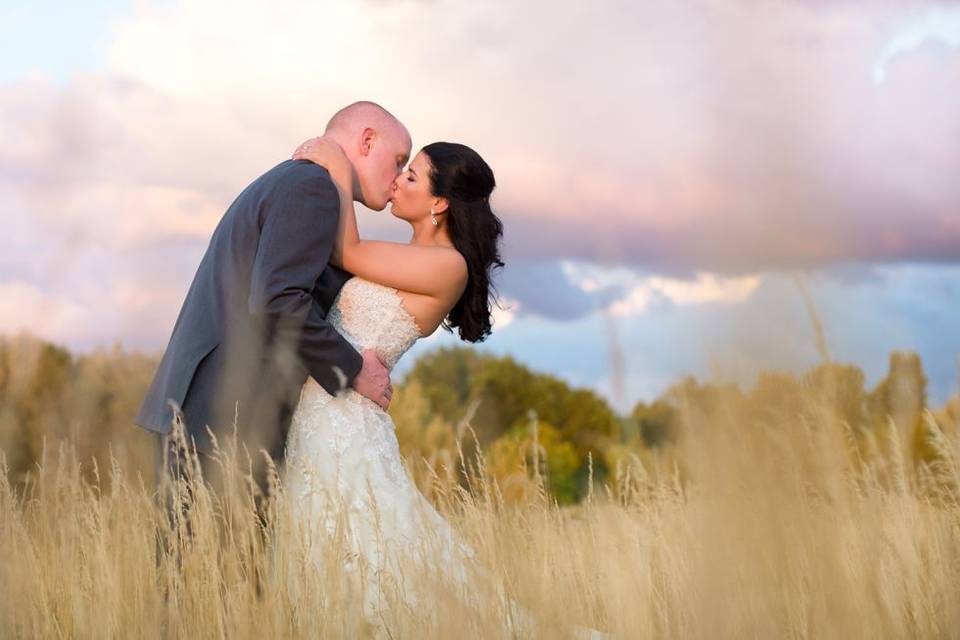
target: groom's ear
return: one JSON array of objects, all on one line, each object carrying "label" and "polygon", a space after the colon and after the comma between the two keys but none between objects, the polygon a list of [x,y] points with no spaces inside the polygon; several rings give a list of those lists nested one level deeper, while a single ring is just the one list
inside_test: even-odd
[{"label": "groom's ear", "polygon": [[376,136],[376,131],[370,127],[364,128],[361,134],[360,147],[360,153],[364,156],[369,155],[372,150]]},{"label": "groom's ear", "polygon": [[447,198],[437,198],[433,207],[434,213],[441,213],[446,211],[449,207],[449,202]]}]

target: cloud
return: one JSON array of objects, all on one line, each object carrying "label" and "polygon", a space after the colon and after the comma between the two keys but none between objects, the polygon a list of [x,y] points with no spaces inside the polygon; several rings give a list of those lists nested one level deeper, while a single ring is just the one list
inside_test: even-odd
[{"label": "cloud", "polygon": [[[638,400],[653,400],[682,376],[695,375],[701,380],[735,382],[751,388],[759,371],[774,369],[802,374],[821,363],[816,336],[801,293],[792,274],[765,274],[747,299],[736,303],[713,302],[677,304],[656,300],[642,312],[610,319],[597,313],[559,322],[536,315],[519,315],[507,329],[498,332],[482,347],[501,354],[524,354],[524,360],[537,370],[548,371],[574,384],[592,386],[615,401],[617,397],[609,348],[615,330],[623,364],[621,409],[629,408]],[[862,367],[868,390],[886,376],[891,350],[911,350],[920,354],[929,380],[928,390],[931,406],[940,406],[957,389],[960,336],[956,329],[956,317],[960,304],[960,266],[914,264],[870,268],[870,275],[849,276],[849,268],[808,272],[803,278],[821,322],[832,359]]]},{"label": "cloud", "polygon": [[560,265],[569,282],[588,295],[604,294],[609,303],[606,307],[614,317],[626,317],[644,313],[653,303],[660,302],[678,306],[713,304],[734,304],[746,302],[762,282],[761,276],[722,277],[711,273],[698,273],[691,279],[682,279],[642,274],[625,267],[612,268],[589,263],[566,261]]},{"label": "cloud", "polygon": [[492,308],[492,322],[494,330],[501,330],[513,323],[517,316],[519,310],[522,305],[518,302],[513,300],[506,299],[500,301],[499,305]]},{"label": "cloud", "polygon": [[960,48],[960,7],[936,7],[930,9],[921,16],[911,21],[892,37],[876,62],[873,72],[874,82],[879,85],[886,81],[889,66],[894,60],[919,48],[928,42],[939,42],[953,49]]},{"label": "cloud", "polygon": [[[476,147],[495,169],[499,186],[492,201],[507,225],[502,290],[517,313],[572,320],[615,305],[618,313],[638,313],[652,305],[736,301],[752,295],[756,275],[770,270],[911,261],[956,262],[960,256],[960,157],[953,142],[960,133],[960,79],[956,49],[935,57],[896,43],[899,35],[938,6],[934,3],[779,3],[759,11],[753,2],[518,2],[507,14],[497,2],[296,2],[264,3],[204,1],[138,4],[111,32],[102,67],[56,82],[37,76],[0,86],[0,210],[15,233],[0,239],[0,278],[24,283],[49,297],[75,296],[83,309],[111,303],[140,321],[149,306],[171,322],[218,217],[245,185],[319,130],[334,109],[360,96],[380,101],[408,122],[417,146],[436,139],[458,140]],[[573,283],[562,265],[571,261],[625,270],[619,281],[592,290]],[[400,239],[406,235],[391,217],[364,215],[363,233]],[[161,346],[167,330],[132,321],[138,340]],[[879,52],[886,51],[885,78],[881,86],[872,82]],[[153,290],[149,305],[131,292]]]},{"label": "cloud", "polygon": [[689,306],[711,304],[738,304],[746,301],[761,284],[762,275],[725,276],[701,271],[683,278],[661,276],[635,269],[629,266],[616,266],[574,260],[515,263],[495,280],[499,290],[508,297],[514,314],[533,315],[559,320],[571,320],[607,311],[618,317],[629,317],[666,306]]},{"label": "cloud", "polygon": [[743,302],[754,292],[760,283],[760,277],[754,276],[735,278],[720,278],[712,274],[700,273],[694,281],[688,281],[656,277],[650,279],[649,286],[653,289],[660,291],[673,302],[683,305],[692,304],[701,304],[715,302],[730,304]]},{"label": "cloud", "polygon": [[505,296],[517,301],[520,312],[558,319],[571,319],[581,317],[603,308],[619,298],[624,293],[624,288],[616,284],[598,290],[583,286],[572,280],[564,264],[560,262],[535,262],[515,264],[512,268],[504,270],[494,282]]},{"label": "cloud", "polygon": [[74,327],[82,321],[84,314],[80,307],[68,300],[48,295],[36,287],[20,282],[0,282],[0,333],[16,333],[24,331],[33,331],[61,341],[68,341],[76,336],[73,332]]}]

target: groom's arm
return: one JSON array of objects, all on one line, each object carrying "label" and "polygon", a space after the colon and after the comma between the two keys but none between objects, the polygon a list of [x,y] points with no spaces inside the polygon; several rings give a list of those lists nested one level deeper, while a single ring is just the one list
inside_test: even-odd
[{"label": "groom's arm", "polygon": [[266,326],[278,344],[295,345],[308,371],[322,387],[332,394],[352,384],[362,367],[364,358],[325,319],[323,311],[315,303],[311,293],[331,254],[337,230],[339,211],[339,198],[336,188],[330,180],[311,172],[283,177],[284,183],[276,196],[277,200],[261,214],[261,233],[253,268],[249,306],[250,314],[263,316]]}]

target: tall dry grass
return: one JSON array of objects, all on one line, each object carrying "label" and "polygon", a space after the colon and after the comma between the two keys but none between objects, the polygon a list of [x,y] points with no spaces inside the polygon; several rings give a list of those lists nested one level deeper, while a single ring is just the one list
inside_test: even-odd
[{"label": "tall dry grass", "polygon": [[[708,413],[680,398],[683,434],[673,448],[622,463],[614,480],[596,485],[584,505],[561,509],[549,501],[538,466],[529,475],[532,488],[520,504],[507,503],[481,457],[457,462],[471,469],[468,490],[450,480],[453,474],[439,468],[431,480],[429,496],[476,552],[486,572],[472,591],[480,606],[466,606],[454,586],[411,561],[404,577],[426,604],[414,611],[404,608],[395,582],[383,582],[385,605],[379,624],[368,624],[352,573],[344,571],[344,536],[323,538],[312,556],[285,508],[282,475],[262,521],[258,518],[245,455],[229,442],[221,454],[223,486],[215,492],[193,478],[194,501],[189,517],[170,523],[151,483],[124,474],[122,464],[92,471],[94,482],[67,442],[46,455],[22,489],[14,489],[0,471],[0,630],[5,637],[157,638],[376,637],[508,637],[504,594],[522,603],[541,623],[528,637],[564,637],[573,624],[601,628],[620,638],[842,638],[960,637],[960,516],[956,495],[960,451],[955,432],[945,433],[929,412],[922,415],[926,446],[936,448],[935,464],[914,465],[893,436],[883,445],[884,432],[863,432],[840,421],[823,390],[809,389],[802,415],[776,422],[748,419],[735,403]],[[181,497],[188,486],[169,487]]]}]

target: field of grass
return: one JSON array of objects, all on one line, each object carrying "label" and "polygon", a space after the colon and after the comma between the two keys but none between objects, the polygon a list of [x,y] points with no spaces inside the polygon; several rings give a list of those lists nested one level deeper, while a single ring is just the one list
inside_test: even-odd
[{"label": "field of grass", "polygon": [[[448,468],[417,476],[417,483],[477,553],[485,574],[470,589],[470,605],[442,577],[409,562],[403,576],[384,576],[380,624],[369,624],[362,613],[362,596],[344,568],[342,535],[322,540],[318,565],[305,557],[303,540],[287,519],[282,485],[270,500],[265,524],[257,516],[242,457],[230,446],[222,454],[226,484],[214,493],[197,483],[190,518],[171,525],[159,505],[153,480],[131,475],[119,461],[99,470],[76,458],[69,440],[45,449],[41,463],[16,486],[0,471],[0,630],[4,637],[59,638],[145,638],[564,637],[573,624],[602,629],[619,638],[960,638],[960,508],[957,501],[959,442],[947,419],[924,410],[916,416],[925,461],[908,452],[894,422],[869,430],[844,423],[828,393],[812,388],[799,400],[802,410],[748,418],[738,404],[720,401],[708,412],[679,398],[684,428],[676,442],[645,455],[624,456],[615,475],[594,483],[586,501],[563,507],[551,499],[536,468],[524,470],[530,484],[522,499],[507,500],[482,457],[454,458],[470,479],[465,487]],[[505,594],[519,602],[539,620],[537,629],[511,635],[505,623]],[[397,593],[399,578],[423,597],[424,607],[405,610]]]}]

